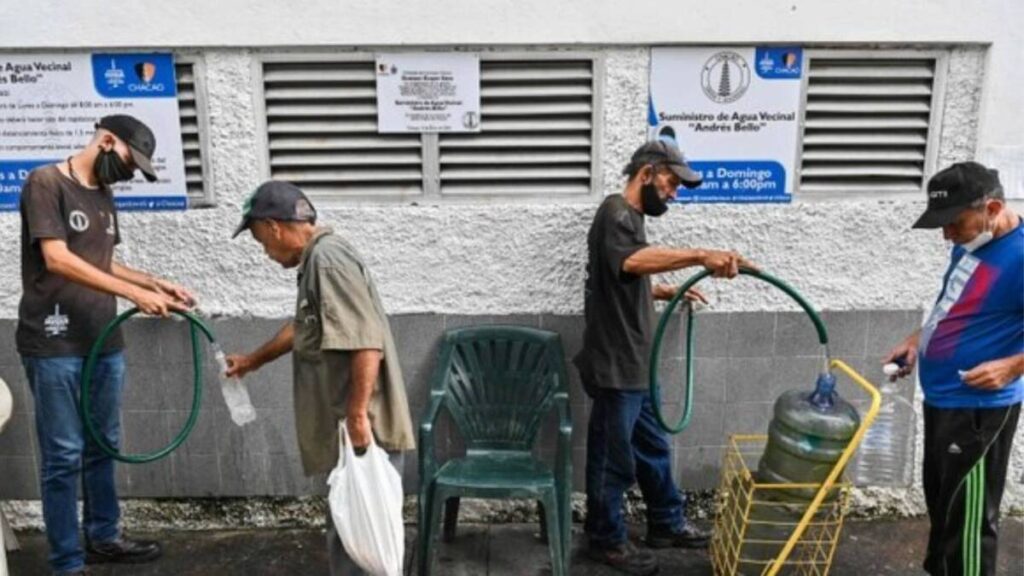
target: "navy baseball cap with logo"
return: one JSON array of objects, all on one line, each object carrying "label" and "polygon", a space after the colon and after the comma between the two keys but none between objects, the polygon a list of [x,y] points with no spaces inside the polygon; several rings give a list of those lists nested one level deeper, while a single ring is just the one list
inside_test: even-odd
[{"label": "navy baseball cap with logo", "polygon": [[986,167],[976,162],[960,162],[952,165],[935,174],[929,181],[927,187],[928,204],[926,210],[914,224],[912,228],[940,228],[955,222],[960,213],[969,207],[975,201],[982,198],[988,193],[1002,189],[997,171]]},{"label": "navy baseball cap with logo", "polygon": [[312,204],[301,190],[290,182],[271,180],[259,186],[244,203],[243,208],[242,220],[234,231],[232,238],[237,237],[240,233],[249,228],[254,220],[267,219],[280,221],[307,222],[316,223],[316,212]]},{"label": "navy baseball cap with logo", "polygon": [[94,127],[105,129],[127,144],[135,165],[143,174],[147,181],[152,182],[156,181],[157,177],[151,163],[152,157],[156,146],[154,134],[148,126],[131,115],[111,115],[103,117]]},{"label": "navy baseball cap with logo", "polygon": [[633,154],[629,164],[624,172],[629,174],[632,168],[637,168],[647,165],[664,166],[670,169],[680,180],[683,186],[693,189],[700,186],[702,182],[702,176],[690,168],[683,154],[675,143],[667,138],[661,138],[649,141],[639,147]]}]

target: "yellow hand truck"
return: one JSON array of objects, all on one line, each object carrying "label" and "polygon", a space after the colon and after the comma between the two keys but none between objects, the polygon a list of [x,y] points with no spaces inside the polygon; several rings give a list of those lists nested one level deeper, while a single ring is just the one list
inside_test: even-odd
[{"label": "yellow hand truck", "polygon": [[[764,483],[756,481],[752,472],[767,442],[767,435],[735,435],[730,438],[723,460],[718,507],[710,548],[710,556],[715,576],[774,576],[783,574],[823,576],[829,573],[848,505],[851,483],[841,476],[875,418],[882,400],[877,388],[842,361],[832,359],[830,366],[848,377],[870,395],[871,404],[857,431],[828,476],[822,484]],[[794,497],[794,493],[815,494],[808,504],[805,498]]]}]

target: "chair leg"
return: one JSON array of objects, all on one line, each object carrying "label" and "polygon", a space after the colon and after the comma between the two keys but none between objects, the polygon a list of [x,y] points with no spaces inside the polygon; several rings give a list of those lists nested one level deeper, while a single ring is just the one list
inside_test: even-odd
[{"label": "chair leg", "polygon": [[567,572],[565,562],[565,556],[563,551],[561,533],[562,535],[559,508],[554,491],[550,491],[545,494],[543,503],[545,513],[544,517],[547,528],[547,533],[552,536],[547,539],[551,558],[552,570],[552,576],[566,576]]},{"label": "chair leg", "polygon": [[571,572],[572,540],[572,519],[571,498],[558,495],[559,502],[560,518],[559,516],[561,531],[562,549],[564,560],[564,567],[567,574]]},{"label": "chair leg", "polygon": [[537,501],[537,511],[540,527],[540,540],[546,544],[549,538],[548,529],[546,518],[545,507],[543,501]]},{"label": "chair leg", "polygon": [[435,486],[429,486],[422,491],[426,494],[425,501],[421,503],[421,512],[422,520],[419,527],[418,544],[418,576],[429,576],[432,568],[432,551],[435,547],[436,534],[441,512],[440,505],[443,501],[443,494],[439,494]]},{"label": "chair leg", "polygon": [[455,538],[457,524],[457,520],[460,503],[460,498],[454,497],[448,499],[445,504],[444,517],[443,538],[444,542],[448,543],[452,542]]},{"label": "chair leg", "polygon": [[416,546],[416,574],[419,576],[426,576],[428,570],[429,538],[430,534],[429,523],[429,518],[431,487],[425,482],[420,491],[418,506],[418,532]]}]

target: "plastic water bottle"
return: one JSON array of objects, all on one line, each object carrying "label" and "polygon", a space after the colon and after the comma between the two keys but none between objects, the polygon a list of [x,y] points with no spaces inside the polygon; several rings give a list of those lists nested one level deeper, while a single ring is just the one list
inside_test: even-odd
[{"label": "plastic water bottle", "polygon": [[246,386],[238,378],[226,376],[228,368],[225,353],[215,346],[215,359],[219,367],[219,377],[222,393],[230,413],[231,418],[236,425],[242,426],[256,420],[256,412],[250,400]]},{"label": "plastic water bottle", "polygon": [[[880,388],[882,399],[876,418],[867,432],[859,451],[860,456],[855,478],[856,485],[897,486],[906,485],[909,481],[908,473],[912,465],[914,420],[915,415],[912,403],[901,395],[895,384],[887,383]],[[900,366],[896,364],[888,364],[882,369],[887,378],[898,373]]]}]

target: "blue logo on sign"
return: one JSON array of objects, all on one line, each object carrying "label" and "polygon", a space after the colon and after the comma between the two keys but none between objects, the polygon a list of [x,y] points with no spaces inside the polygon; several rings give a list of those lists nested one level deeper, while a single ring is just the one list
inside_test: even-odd
[{"label": "blue logo on sign", "polygon": [[110,98],[139,98],[176,97],[176,86],[173,57],[171,54],[93,54],[92,61],[94,84],[99,95]]},{"label": "blue logo on sign", "polygon": [[693,161],[688,164],[693,170],[701,174],[703,178],[701,186],[695,189],[679,188],[677,201],[683,203],[789,203],[792,197],[787,191],[787,186],[785,169],[780,163],[773,161]]},{"label": "blue logo on sign", "polygon": [[771,80],[796,80],[801,78],[803,65],[802,47],[758,47],[755,51],[755,68],[759,77]]}]

